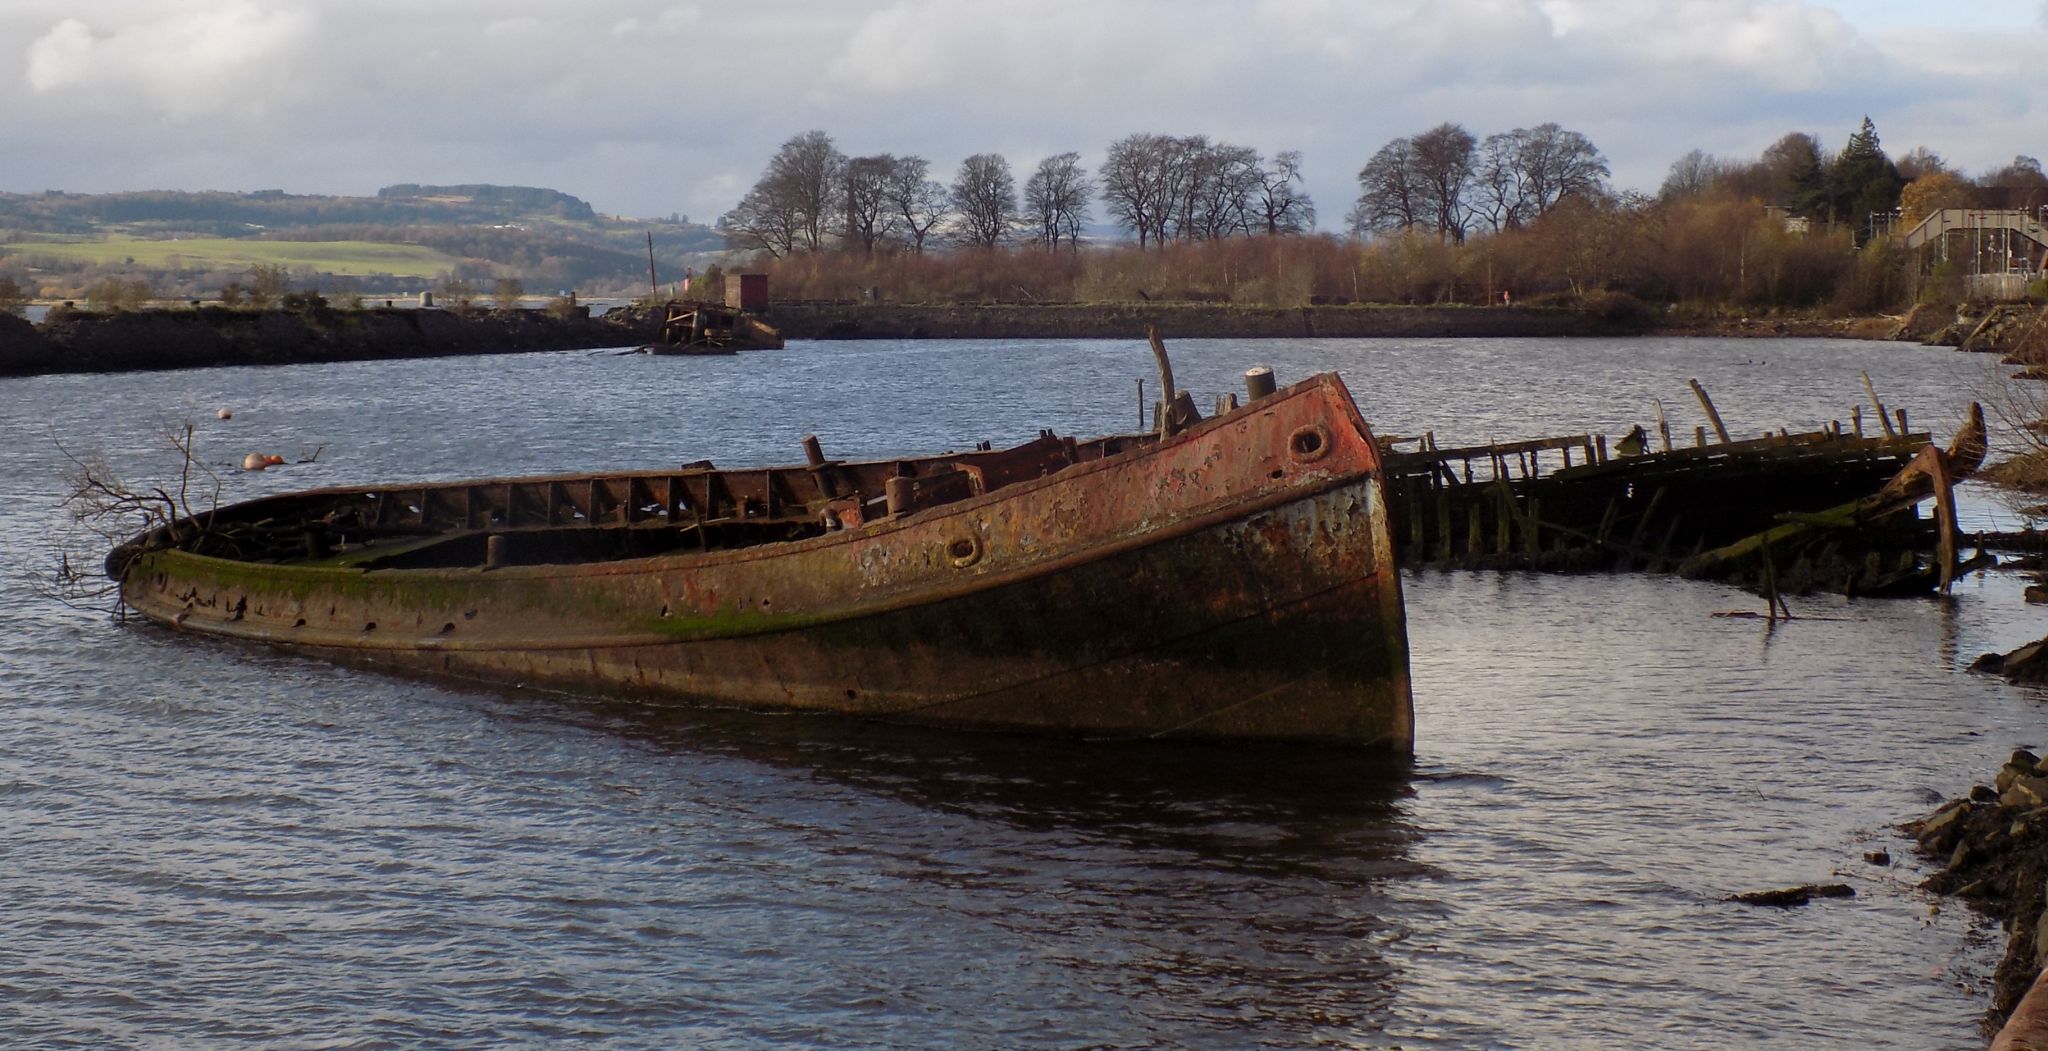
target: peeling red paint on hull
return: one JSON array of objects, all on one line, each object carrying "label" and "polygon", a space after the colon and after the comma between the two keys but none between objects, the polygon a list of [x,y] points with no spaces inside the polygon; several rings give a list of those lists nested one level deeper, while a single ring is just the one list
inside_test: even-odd
[{"label": "peeling red paint on hull", "polygon": [[[1376,448],[1340,380],[1323,375],[1165,440],[1034,443],[1032,457],[1052,456],[1036,477],[1002,478],[1021,450],[889,464],[791,468],[764,481],[759,506],[792,522],[836,507],[853,524],[784,541],[583,562],[406,568],[403,559],[341,565],[331,558],[236,560],[158,545],[125,566],[123,597],[147,617],[188,631],[243,638],[400,669],[607,694],[707,699],[932,724],[1101,736],[1309,741],[1410,749],[1412,736],[1405,626]],[[548,492],[550,536],[562,533],[551,495],[584,479],[465,482],[459,523],[476,523],[475,505],[502,487],[502,510],[483,513],[484,529],[448,529],[447,551],[482,549],[481,533],[520,538],[521,492]],[[659,475],[602,477],[609,488],[654,494],[677,530],[703,525],[729,480],[696,489]],[[885,515],[863,495],[902,471],[915,473],[929,503]],[[566,517],[584,530],[629,529],[653,536],[663,525],[608,512],[595,498]],[[334,505],[346,495],[329,491],[223,510],[227,520]],[[429,546],[435,509],[455,502],[440,492],[397,489]],[[821,477],[816,491],[791,483]]]}]

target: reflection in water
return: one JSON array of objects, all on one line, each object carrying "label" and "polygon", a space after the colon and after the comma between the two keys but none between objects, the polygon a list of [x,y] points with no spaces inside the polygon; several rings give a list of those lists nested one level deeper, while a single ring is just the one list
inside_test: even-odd
[{"label": "reflection in water", "polygon": [[[1860,856],[1878,844],[1907,856],[1892,828],[2045,733],[2037,696],[1960,671],[1970,657],[2048,634],[2048,612],[2023,606],[2012,580],[1971,578],[1952,603],[1793,599],[1799,619],[1772,628],[1711,614],[1762,603],[1728,588],[1658,578],[1425,572],[1407,577],[1419,743],[1412,768],[1345,753],[1077,743],[872,726],[826,718],[626,705],[424,683],[82,616],[37,597],[12,568],[0,577],[9,645],[0,648],[0,921],[0,1027],[21,1044],[766,1046],[1926,1047],[1971,1044],[1990,952],[1958,909],[1930,917],[1911,868],[1875,869]],[[0,381],[0,434],[54,436],[144,477],[162,469],[158,420],[192,417],[224,470],[250,451],[327,447],[319,462],[253,476],[223,470],[229,500],[314,485],[656,465],[709,456],[726,466],[793,461],[806,431],[846,458],[1127,428],[1131,380],[1152,366],[1137,341],[814,344],[727,360],[576,354]],[[1698,376],[1737,429],[1818,427],[1859,398],[1861,369],[1918,420],[1947,424],[1980,359],[1898,346],[1774,341],[1186,341],[1174,341],[1176,376],[1201,395],[1235,387],[1248,364],[1273,364],[1285,380],[1340,368],[1376,427],[1456,444],[1594,429],[1619,434],[1660,396],[1683,434],[1685,379]],[[60,458],[48,441],[0,443],[0,547],[17,559],[59,528]],[[1859,897],[1788,911],[1727,906],[1727,893],[1824,878],[1852,883]],[[2005,525],[1981,499],[1965,506],[1965,530]]]}]

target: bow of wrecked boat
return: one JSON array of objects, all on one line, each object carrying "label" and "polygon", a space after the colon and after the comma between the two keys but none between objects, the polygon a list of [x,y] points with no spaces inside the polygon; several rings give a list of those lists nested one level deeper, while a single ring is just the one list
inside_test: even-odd
[{"label": "bow of wrecked boat", "polygon": [[1107,737],[1167,737],[1337,743],[1409,750],[1413,731],[1405,626],[1378,448],[1340,378],[1323,374],[1203,421],[1184,398],[1160,433],[1077,440],[1048,433],[1016,447],[855,464],[831,459],[809,438],[803,465],[724,471],[701,462],[666,471],[501,479],[404,487],[320,490],[250,501],[140,536],[109,559],[127,605],[162,625],[413,671],[594,693],[703,699],[941,725]]}]

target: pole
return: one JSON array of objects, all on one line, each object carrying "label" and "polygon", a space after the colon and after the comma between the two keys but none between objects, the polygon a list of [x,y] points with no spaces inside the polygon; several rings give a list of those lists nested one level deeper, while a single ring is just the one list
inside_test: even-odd
[{"label": "pole", "polygon": [[656,273],[654,253],[654,245],[651,230],[647,231],[648,264],[651,294],[657,297],[659,296],[659,288]]}]

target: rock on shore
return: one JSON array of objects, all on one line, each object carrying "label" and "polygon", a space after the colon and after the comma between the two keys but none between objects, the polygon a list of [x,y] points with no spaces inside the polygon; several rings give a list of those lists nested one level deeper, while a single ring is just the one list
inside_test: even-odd
[{"label": "rock on shore", "polygon": [[1995,973],[1993,1025],[2002,1024],[2042,971],[2044,957],[2048,957],[2048,929],[2042,922],[2048,884],[2048,769],[2034,753],[2021,749],[2002,767],[1991,786],[1977,785],[1969,796],[1947,802],[1926,819],[1908,826],[1922,855],[1944,866],[1922,884],[1926,890],[1962,897],[1979,910],[2000,920],[2010,935],[2006,953]]}]

